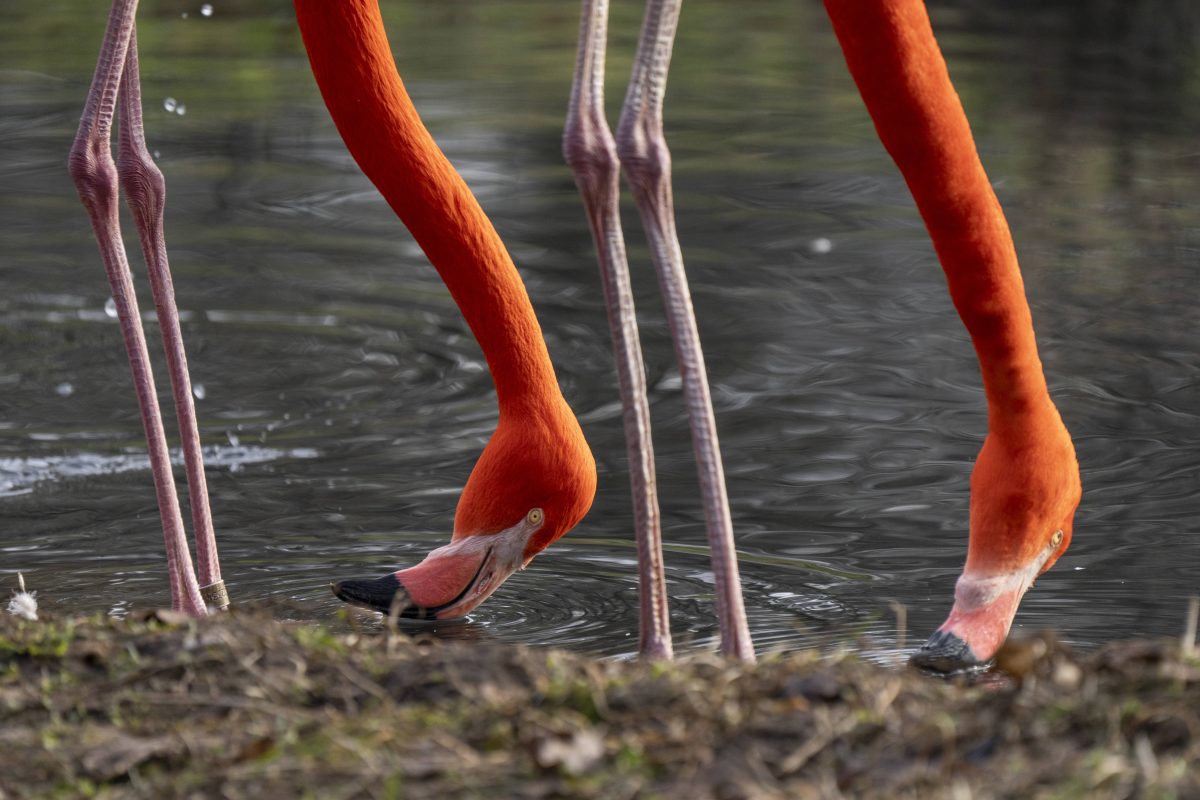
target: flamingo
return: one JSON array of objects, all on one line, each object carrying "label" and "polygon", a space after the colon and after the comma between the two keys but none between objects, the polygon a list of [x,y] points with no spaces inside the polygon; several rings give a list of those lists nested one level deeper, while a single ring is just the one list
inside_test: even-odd
[{"label": "flamingo", "polygon": [[[850,70],[883,143],[907,181],[943,265],[953,302],[972,339],[981,368],[989,412],[988,434],[972,473],[968,555],[948,618],[912,658],[918,665],[945,671],[987,663],[1004,642],[1025,591],[1067,549],[1082,488],[1072,440],[1047,390],[1010,230],[978,156],[963,107],[953,87],[922,0],[824,0]],[[631,463],[636,464],[635,441],[648,414],[617,200],[618,171],[624,169],[646,230],[673,333],[690,416],[714,562],[723,653],[752,659],[738,636],[738,605],[722,598],[736,579],[736,561],[723,576],[718,568],[732,540],[714,424],[673,215],[669,149],[663,133],[662,109],[671,50],[683,0],[648,0],[639,45],[616,136],[608,129],[602,100],[608,0],[583,0],[580,45],[563,146],[585,203],[601,265],[622,386]],[[647,620],[647,590],[643,588],[643,633],[667,631],[656,653],[671,651],[664,604],[650,603],[659,620]],[[637,509],[638,537],[658,547],[657,508]],[[638,493],[639,474],[634,470],[635,503],[653,504],[653,491]]]},{"label": "flamingo", "polygon": [[[969,552],[948,619],[912,658],[920,665],[944,671],[987,662],[1004,641],[1024,592],[1067,548],[1081,491],[1074,446],[1046,387],[1010,230],[978,156],[963,107],[953,87],[922,0],[824,0],[849,68],[881,139],[907,181],[941,261],[955,305],[972,338],[981,368],[989,412],[989,432],[972,473]],[[626,430],[631,464],[635,464],[648,413],[617,200],[618,173],[623,167],[646,229],[672,329],[690,415],[714,563],[723,652],[749,659],[737,627],[740,607],[719,601],[736,579],[736,564],[722,576],[723,545],[732,541],[712,411],[673,218],[669,149],[663,133],[662,108],[673,41],[683,0],[648,0],[634,67],[615,138],[607,126],[602,99],[608,0],[584,0],[577,65],[563,147],[584,199],[600,261],[626,411]],[[652,491],[639,493],[639,483],[653,480],[652,463],[633,472],[635,506],[640,538],[658,547],[659,535]],[[651,653],[671,652],[664,600],[650,603],[660,619],[649,619],[643,588],[643,643],[648,630],[664,638]]]},{"label": "flamingo", "polygon": [[988,432],[972,471],[968,551],[948,618],[913,657],[917,664],[940,669],[987,662],[1004,643],[1021,599],[1037,577],[1055,563],[1071,542],[1074,516],[1081,497],[1080,472],[1072,440],[1047,389],[1011,232],[978,155],[964,109],[954,89],[922,0],[826,0],[825,4],[850,69],[882,141],[910,188],[943,268],[953,302],[972,339],[981,370],[988,410]]},{"label": "flamingo", "polygon": [[[451,541],[417,565],[376,579],[338,581],[333,592],[348,602],[416,618],[464,616],[535,555],[579,523],[591,505],[596,483],[595,463],[574,415],[560,392],[530,300],[503,245],[470,192],[425,130],[397,74],[375,0],[295,0],[300,29],[321,94],[350,152],[427,253],[480,344],[496,384],[500,420],[460,496]],[[877,131],[910,187],[946,274],[951,296],[977,350],[988,406],[988,433],[972,473],[969,549],[948,619],[913,658],[937,669],[987,662],[1004,640],[1023,594],[1069,545],[1081,485],[1072,442],[1046,387],[1011,234],[976,152],[970,129],[920,0],[826,0],[826,9]],[[664,292],[689,407],[713,558],[722,653],[754,659],[742,603],[716,431],[674,223],[668,147],[662,132],[662,101],[681,0],[650,0],[617,136],[606,127],[602,103],[607,0],[584,0],[578,59],[564,143],[595,236],[614,339],[630,456],[642,589],[642,652],[651,657],[671,656],[643,370],[616,203],[620,167],[633,187]],[[96,232],[122,325],[147,438],[166,542],[173,605],[195,615],[226,601],[209,518],[196,515],[198,578],[193,574],[128,267],[116,222],[118,181],[134,214],[149,265],[184,443],[197,453],[186,462],[193,509],[207,504],[183,348],[174,306],[161,224],[164,184],[144,145],[137,82],[135,0],[116,0],[70,161],[70,170]],[[123,118],[116,166],[109,151],[109,133],[117,101]]]},{"label": "flamingo", "polygon": [[[340,581],[333,592],[349,602],[420,618],[463,616],[490,595],[507,577],[575,525],[591,507],[596,485],[595,462],[576,419],[561,394],[540,328],[522,281],[496,232],[467,187],[426,131],[396,72],[377,4],[371,0],[338,3],[296,0],[297,15],[315,75],[333,117],[352,154],[428,254],[483,349],[497,389],[500,421],[459,497],[451,543],[431,552],[422,563],[379,579]],[[174,607],[197,617],[224,598],[211,522],[195,522],[200,578],[194,573],[174,487],[148,354],[117,219],[117,191],[123,189],[139,231],[160,316],[183,440],[196,449],[197,460],[186,462],[193,509],[208,507],[184,352],[167,264],[162,225],[165,185],[144,144],[139,93],[134,0],[115,0],[92,84],[69,160],[69,169],[94,228],[116,303],[148,443],[164,532]],[[122,120],[116,163],[110,151],[110,130],[118,101]]]}]

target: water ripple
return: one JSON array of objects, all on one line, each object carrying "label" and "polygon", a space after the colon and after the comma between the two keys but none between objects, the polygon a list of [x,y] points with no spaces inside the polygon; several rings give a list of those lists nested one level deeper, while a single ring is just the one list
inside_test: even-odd
[{"label": "water ripple", "polygon": [[[82,479],[150,469],[149,457],[143,453],[129,453],[110,455],[88,452],[77,452],[58,456],[0,458],[0,498],[28,494],[44,484],[76,479]],[[202,448],[206,467],[236,471],[248,465],[266,463],[286,459],[313,459],[319,457],[319,451],[311,448],[280,449],[254,446],[231,446],[213,445]],[[173,465],[182,465],[184,461],[181,451],[175,450],[171,455]]]},{"label": "water ripple", "polygon": [[[668,107],[679,228],[713,389],[752,627],[762,647],[849,642],[884,659],[902,651],[891,602],[906,605],[911,642],[943,621],[965,553],[970,468],[988,425],[977,363],[905,184],[877,140],[816,4],[762,0],[765,24],[746,37],[742,4],[708,4],[709,23],[680,30]],[[168,234],[204,435],[228,433],[248,447],[213,450],[209,480],[226,578],[241,599],[285,598],[303,616],[329,620],[340,606],[327,591],[328,580],[412,564],[449,535],[458,494],[496,422],[495,394],[479,349],[434,270],[347,154],[294,47],[262,48],[279,32],[276,4],[250,0],[225,13],[146,39],[146,58],[171,78],[154,95],[187,98],[187,116],[157,112],[148,135],[169,183]],[[989,4],[958,4],[945,42],[985,160],[1014,229],[1048,380],[1078,447],[1085,491],[1070,551],[1026,599],[1017,626],[1055,625],[1081,645],[1130,634],[1175,635],[1200,570],[1200,391],[1195,139],[1197,81],[1129,80],[1055,54],[1095,50],[1074,28],[971,23]],[[94,66],[94,50],[44,47],[46,29],[63,41],[96,41],[97,19],[66,4],[14,3],[0,26],[0,162],[4,288],[0,296],[0,574],[22,571],[61,610],[117,610],[167,601],[163,548],[124,356],[94,240],[62,164]],[[588,225],[560,151],[562,110],[577,19],[515,0],[504,6],[521,38],[497,37],[486,14],[424,14],[400,65],[430,129],[476,191],[514,256],[540,318],[560,383],[597,457],[600,487],[590,516],[456,631],[628,656],[636,640],[629,490],[609,339]],[[629,249],[649,385],[673,607],[680,650],[713,646],[712,602],[695,470],[674,355],[642,237],[630,228]]]}]

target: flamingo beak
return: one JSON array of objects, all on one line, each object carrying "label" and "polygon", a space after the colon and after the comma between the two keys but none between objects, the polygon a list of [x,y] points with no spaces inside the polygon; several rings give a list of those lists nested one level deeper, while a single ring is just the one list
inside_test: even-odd
[{"label": "flamingo beak", "polygon": [[539,509],[535,520],[532,512],[515,526],[496,533],[463,537],[433,551],[419,564],[376,579],[345,580],[330,585],[334,595],[348,603],[402,618],[419,620],[452,619],[465,616],[494,592],[511,574],[525,566],[524,551],[530,537],[543,523]]},{"label": "flamingo beak", "polygon": [[948,618],[910,660],[917,666],[939,672],[952,672],[985,666],[1004,643],[1022,598],[1039,574],[1051,564],[1063,547],[1060,532],[1042,551],[1024,566],[1011,571],[989,574],[965,570],[956,583],[954,605]]},{"label": "flamingo beak", "polygon": [[938,672],[952,672],[980,667],[988,663],[1005,640],[1021,599],[1027,587],[1020,587],[988,592],[990,596],[982,602],[972,602],[972,598],[963,595],[980,594],[976,584],[965,575],[960,578],[954,606],[948,618],[911,659],[915,665]]}]

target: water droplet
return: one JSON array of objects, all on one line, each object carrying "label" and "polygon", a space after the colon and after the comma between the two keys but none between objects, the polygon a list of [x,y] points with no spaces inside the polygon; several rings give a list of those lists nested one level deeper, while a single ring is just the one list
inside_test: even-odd
[{"label": "water droplet", "polygon": [[186,105],[183,103],[178,103],[174,112],[181,116],[186,114]]},{"label": "water droplet", "polygon": [[211,17],[213,13],[213,8],[212,4],[206,3],[201,5],[200,10],[201,15],[205,17]]},{"label": "water droplet", "polygon": [[189,17],[189,13],[185,11],[181,13],[181,17],[182,19],[186,19]]},{"label": "water droplet", "polygon": [[106,300],[104,307],[105,315],[111,318],[117,318],[118,314],[117,310],[117,306],[114,298],[110,297]]},{"label": "water droplet", "polygon": [[177,102],[175,98],[169,96],[164,99],[163,104],[166,111],[170,112],[174,112],[177,106]]},{"label": "water droplet", "polygon": [[239,446],[240,442],[239,438],[236,434],[231,431],[227,431],[227,438],[231,446],[235,447]]},{"label": "water droplet", "polygon": [[206,396],[206,389],[204,385],[200,383],[195,383],[192,387],[192,393],[197,400],[204,400]]},{"label": "water droplet", "polygon": [[153,151],[153,157],[156,161],[157,160],[161,158],[161,154],[159,150],[158,151],[157,149]]},{"label": "water droplet", "polygon": [[833,244],[830,239],[823,237],[814,238],[810,243],[810,250],[815,254],[828,254],[833,248]]},{"label": "water droplet", "polygon": [[63,382],[58,384],[55,391],[61,397],[70,397],[74,392],[74,388],[72,384],[68,382]]}]

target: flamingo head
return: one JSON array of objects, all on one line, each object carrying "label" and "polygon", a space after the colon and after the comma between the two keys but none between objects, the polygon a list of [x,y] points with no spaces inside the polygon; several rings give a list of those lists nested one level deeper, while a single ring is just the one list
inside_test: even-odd
[{"label": "flamingo head", "polygon": [[573,414],[560,398],[558,403],[530,408],[502,409],[499,426],[478,461],[459,499],[451,543],[431,551],[421,563],[377,579],[340,581],[332,586],[334,594],[346,602],[411,619],[450,619],[464,616],[491,595],[513,572],[523,568],[538,553],[576,525],[589,510],[596,490],[596,464]]},{"label": "flamingo head", "polygon": [[1051,567],[1068,547],[1072,537],[1073,519],[1081,494],[1079,471],[1072,442],[1055,413],[1051,424],[1024,431],[1024,436],[989,434],[974,468],[971,485],[970,538],[966,565],[956,584],[954,605],[947,620],[911,659],[920,666],[939,671],[954,671],[988,663],[1005,640],[1022,597],[1039,575]]}]

